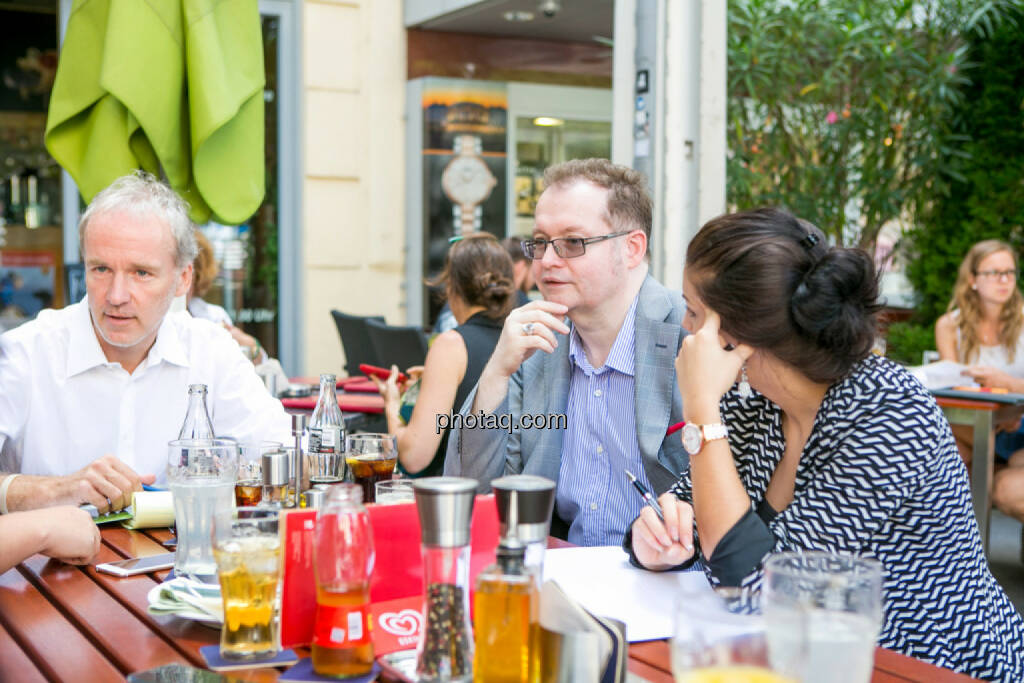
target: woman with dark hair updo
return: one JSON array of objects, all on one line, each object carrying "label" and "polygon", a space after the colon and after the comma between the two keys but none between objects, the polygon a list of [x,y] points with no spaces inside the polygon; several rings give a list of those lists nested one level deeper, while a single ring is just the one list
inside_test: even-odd
[{"label": "woman with dark hair updo", "polygon": [[432,343],[423,367],[419,394],[408,425],[403,427],[399,411],[400,394],[396,379],[398,370],[393,365],[391,376],[386,383],[373,378],[384,398],[388,432],[397,435],[400,465],[412,476],[434,476],[442,473],[449,431],[437,432],[437,415],[456,413],[476,383],[499,338],[505,318],[515,303],[512,261],[505,249],[493,235],[478,231],[458,239],[449,251],[444,269],[436,279],[428,283],[432,286],[443,286],[458,326],[438,335]]},{"label": "woman with dark hair updo", "polygon": [[781,210],[764,209],[714,218],[699,231],[688,247],[683,286],[687,330],[677,362],[686,423],[681,435],[691,463],[672,490],[660,497],[666,523],[646,508],[625,539],[635,561],[649,569],[667,569],[699,558],[711,584],[759,589],[767,555],[781,551],[818,550],[871,557],[883,563],[885,612],[879,645],[983,679],[1024,681],[1024,624],[988,569],[972,509],[966,477],[948,424],[927,390],[897,364],[870,353],[876,331],[878,285],[871,258],[861,250],[830,247],[819,229]]}]

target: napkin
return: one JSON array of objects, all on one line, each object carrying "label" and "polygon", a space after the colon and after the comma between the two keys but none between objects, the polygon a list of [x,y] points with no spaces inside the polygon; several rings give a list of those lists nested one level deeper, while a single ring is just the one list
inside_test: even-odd
[{"label": "napkin", "polygon": [[204,584],[184,577],[176,577],[159,585],[159,590],[150,592],[148,610],[149,614],[158,615],[171,614],[190,618],[203,617],[223,621],[223,607],[219,585]]}]

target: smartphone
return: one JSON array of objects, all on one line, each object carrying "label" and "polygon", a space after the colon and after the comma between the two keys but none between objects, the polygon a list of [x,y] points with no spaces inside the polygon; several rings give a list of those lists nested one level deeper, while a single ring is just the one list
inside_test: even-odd
[{"label": "smartphone", "polygon": [[96,570],[122,577],[147,573],[174,567],[174,559],[175,553],[169,552],[150,556],[98,564]]},{"label": "smartphone", "polygon": [[[387,380],[392,372],[388,369],[366,364],[359,364],[359,370],[368,376],[373,375],[383,380]],[[401,383],[406,381],[406,377],[404,373],[399,372],[397,376],[397,382]]]}]

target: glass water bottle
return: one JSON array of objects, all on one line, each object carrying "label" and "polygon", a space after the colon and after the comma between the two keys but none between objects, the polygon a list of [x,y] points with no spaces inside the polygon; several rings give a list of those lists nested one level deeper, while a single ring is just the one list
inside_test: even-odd
[{"label": "glass water bottle", "polygon": [[343,418],[338,404],[336,392],[336,375],[323,373],[320,377],[320,394],[308,424],[308,457],[310,486],[320,483],[332,484],[345,480],[346,466],[344,454],[345,435]]},{"label": "glass water bottle", "polygon": [[178,435],[178,439],[214,439],[215,435],[206,402],[207,392],[207,384],[191,384],[188,389],[189,393],[188,405],[184,421]]}]

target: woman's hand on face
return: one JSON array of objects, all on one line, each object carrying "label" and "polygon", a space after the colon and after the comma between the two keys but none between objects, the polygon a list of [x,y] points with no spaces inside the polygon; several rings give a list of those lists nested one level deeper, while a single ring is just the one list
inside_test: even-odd
[{"label": "woman's hand on face", "polygon": [[675,363],[683,404],[688,419],[703,423],[714,420],[718,412],[718,401],[734,384],[742,366],[753,353],[753,348],[743,344],[727,349],[727,343],[720,337],[720,319],[716,312],[707,307],[703,326],[694,333],[685,337]]},{"label": "woman's hand on face", "polygon": [[641,565],[652,570],[663,570],[677,566],[690,559],[694,555],[693,536],[693,509],[691,504],[680,500],[671,492],[667,492],[658,499],[665,517],[664,524],[658,517],[654,510],[646,505],[632,527],[632,543],[634,554]]}]

